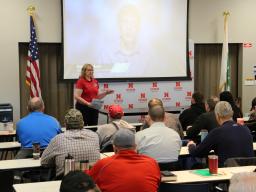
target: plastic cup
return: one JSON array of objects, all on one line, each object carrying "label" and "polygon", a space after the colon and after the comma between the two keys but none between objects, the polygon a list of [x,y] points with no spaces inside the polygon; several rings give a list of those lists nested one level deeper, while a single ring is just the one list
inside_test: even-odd
[{"label": "plastic cup", "polygon": [[208,131],[206,130],[201,130],[200,134],[201,136],[201,143],[203,141],[208,134]]},{"label": "plastic cup", "polygon": [[208,162],[209,170],[210,174],[215,175],[219,174],[218,173],[218,156],[216,155],[209,155],[208,158]]},{"label": "plastic cup", "polygon": [[81,161],[80,162],[80,170],[83,171],[88,171],[89,169],[89,160],[83,160]]},{"label": "plastic cup", "polygon": [[40,143],[37,142],[32,144],[33,148],[33,159],[39,159],[40,157]]}]

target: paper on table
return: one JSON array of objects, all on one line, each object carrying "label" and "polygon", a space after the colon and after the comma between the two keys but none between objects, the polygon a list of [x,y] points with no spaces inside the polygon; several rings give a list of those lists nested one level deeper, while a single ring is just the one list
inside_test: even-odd
[{"label": "paper on table", "polygon": [[211,176],[211,175],[208,169],[199,169],[201,170],[196,170],[192,171],[193,173],[203,176]]},{"label": "paper on table", "polygon": [[191,172],[201,176],[213,176],[224,175],[224,173],[220,173],[219,171],[217,175],[214,175],[210,174],[209,169],[198,169],[200,170],[195,170]]},{"label": "paper on table", "polygon": [[99,110],[102,106],[104,102],[103,100],[97,99],[93,99],[91,103],[92,107]]}]

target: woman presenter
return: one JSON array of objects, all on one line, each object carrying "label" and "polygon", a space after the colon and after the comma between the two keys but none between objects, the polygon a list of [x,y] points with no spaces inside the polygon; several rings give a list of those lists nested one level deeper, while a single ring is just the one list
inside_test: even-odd
[{"label": "woman presenter", "polygon": [[99,93],[99,86],[98,81],[94,78],[93,74],[94,70],[92,65],[90,64],[85,64],[82,68],[80,77],[77,81],[75,86],[74,97],[76,101],[76,109],[80,110],[83,116],[84,124],[86,126],[93,125],[97,125],[98,123],[98,116],[99,112],[98,110],[101,106],[102,102],[100,99],[104,98],[107,95],[113,93],[113,90],[108,89],[101,93]]}]

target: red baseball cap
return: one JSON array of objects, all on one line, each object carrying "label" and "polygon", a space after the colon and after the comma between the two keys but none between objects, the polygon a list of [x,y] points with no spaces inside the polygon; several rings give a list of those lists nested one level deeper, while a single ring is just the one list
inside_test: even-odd
[{"label": "red baseball cap", "polygon": [[116,105],[112,104],[114,105],[110,105],[108,109],[110,117],[116,119],[117,119],[121,118],[124,114],[122,107],[120,105]]}]

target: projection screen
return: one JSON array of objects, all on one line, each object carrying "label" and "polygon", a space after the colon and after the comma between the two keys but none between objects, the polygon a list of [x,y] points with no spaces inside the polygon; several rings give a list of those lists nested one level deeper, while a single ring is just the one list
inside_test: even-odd
[{"label": "projection screen", "polygon": [[94,68],[94,75],[97,79],[110,80],[132,80],[171,79],[189,79],[189,66],[187,60],[187,10],[188,4],[187,0],[62,0],[63,27],[63,54],[64,58],[63,75],[63,79],[78,79],[82,66],[87,63],[93,64]]}]

